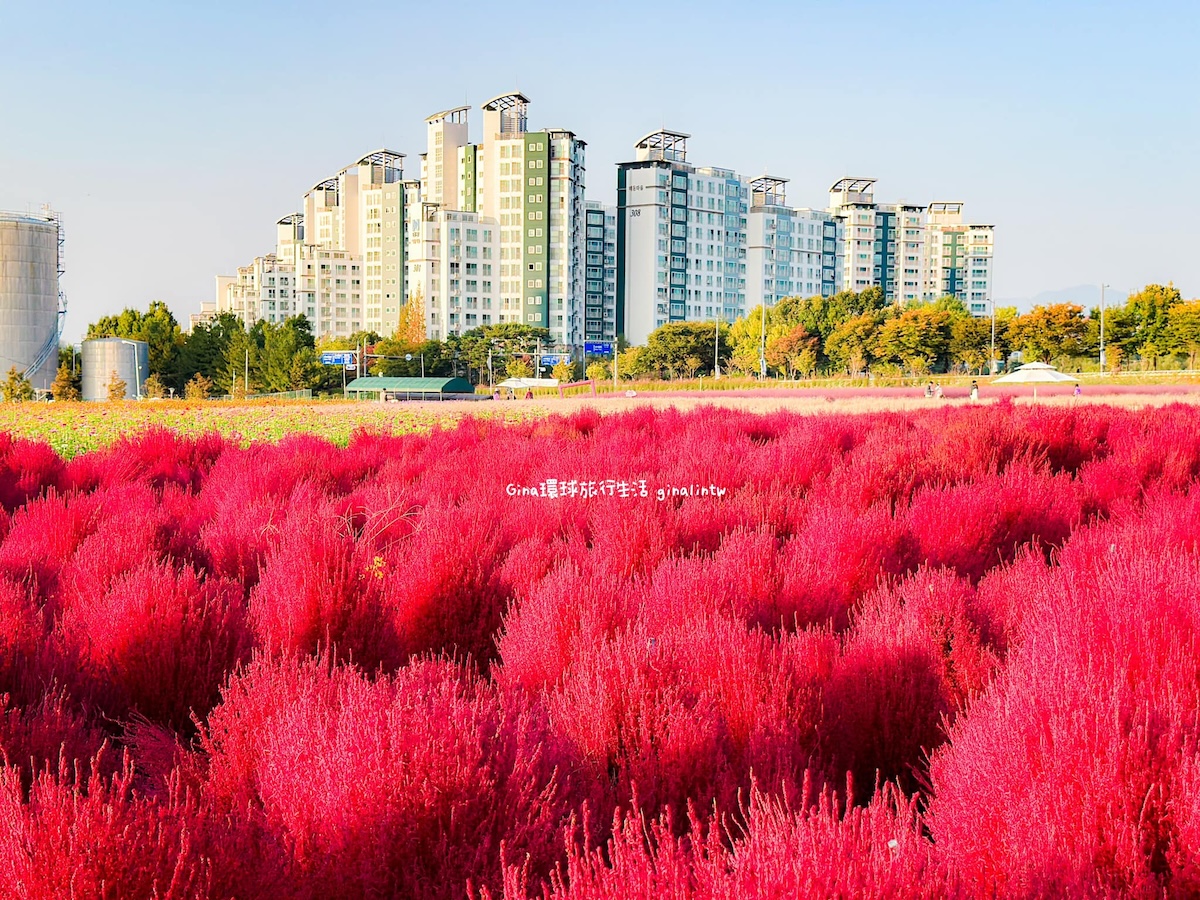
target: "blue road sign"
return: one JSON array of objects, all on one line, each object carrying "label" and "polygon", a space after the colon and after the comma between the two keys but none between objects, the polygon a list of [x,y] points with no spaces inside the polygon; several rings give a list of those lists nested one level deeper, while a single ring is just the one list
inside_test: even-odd
[{"label": "blue road sign", "polygon": [[552,354],[543,354],[541,357],[541,366],[552,366],[557,365],[562,358],[560,355]]},{"label": "blue road sign", "polygon": [[354,351],[334,351],[321,353],[321,363],[324,365],[343,365],[352,369],[356,363]]},{"label": "blue road sign", "polygon": [[585,352],[590,355],[611,355],[613,351],[613,342],[607,341],[587,341],[585,344]]}]

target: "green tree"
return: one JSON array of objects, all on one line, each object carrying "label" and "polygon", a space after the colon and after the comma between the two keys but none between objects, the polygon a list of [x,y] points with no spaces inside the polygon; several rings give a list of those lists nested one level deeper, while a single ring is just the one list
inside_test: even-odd
[{"label": "green tree", "polygon": [[19,371],[14,364],[9,370],[6,380],[0,384],[0,391],[5,402],[20,402],[32,400],[34,395],[32,384],[23,371]]},{"label": "green tree", "polygon": [[611,370],[606,364],[596,361],[587,365],[585,372],[587,379],[598,382],[603,382],[611,376]]},{"label": "green tree", "polygon": [[1055,359],[1082,355],[1085,351],[1089,325],[1082,315],[1082,308],[1074,304],[1055,304],[1055,305],[1035,307],[1031,312],[1014,318],[1009,325],[1008,336],[1012,346],[1022,351],[1025,356],[1048,363]]},{"label": "green tree", "polygon": [[159,375],[164,382],[173,384],[180,376],[179,366],[182,349],[185,343],[179,324],[164,301],[151,301],[147,311],[143,313],[131,308],[126,309],[116,316],[106,316],[89,326],[86,338],[120,338],[145,342],[148,346],[149,373]]},{"label": "green tree", "polygon": [[305,316],[294,316],[281,323],[261,323],[262,344],[256,356],[256,367],[251,377],[265,392],[281,392],[311,388],[319,379],[321,372],[312,365],[317,361],[311,327]]},{"label": "green tree", "polygon": [[904,366],[918,376],[935,369],[945,370],[951,336],[952,312],[937,304],[922,304],[904,309],[898,316],[886,320],[879,326],[874,345],[874,355],[880,361]]},{"label": "green tree", "polygon": [[[690,356],[701,360],[701,365],[711,368],[714,363],[714,328],[720,328],[711,323],[685,322],[670,322],[661,326],[649,335],[643,353],[638,359],[648,372],[665,370],[673,377],[678,373],[686,370],[686,362]],[[724,333],[718,333],[715,341],[717,354],[721,353],[720,339]]]},{"label": "green tree", "polygon": [[[987,366],[991,350],[992,330],[991,317],[983,318],[966,315],[954,318],[951,323],[948,350],[950,358],[954,363],[960,364],[970,372],[983,371]],[[1004,330],[997,326],[997,353],[1003,355],[1004,340]]]},{"label": "green tree", "polygon": [[1128,298],[1125,305],[1130,312],[1134,323],[1136,347],[1132,349],[1145,359],[1153,359],[1168,352],[1171,341],[1169,333],[1171,310],[1183,302],[1180,291],[1171,284],[1166,285],[1150,284]]},{"label": "green tree", "polygon": [[532,366],[523,358],[514,358],[509,360],[506,366],[506,373],[509,378],[523,379],[532,377]]},{"label": "green tree", "polygon": [[125,400],[127,395],[127,383],[120,377],[115,369],[110,373],[110,377],[107,388],[107,398],[109,402],[119,402]]},{"label": "green tree", "polygon": [[789,358],[789,364],[799,377],[808,378],[817,370],[818,360],[816,345],[802,347],[794,355]]},{"label": "green tree", "polygon": [[891,307],[880,287],[871,287],[859,292],[843,291],[828,297],[818,295],[806,298],[796,297],[783,299],[773,310],[780,323],[789,326],[802,323],[810,334],[818,337],[823,345],[833,332],[850,320],[866,314],[883,313]]},{"label": "green tree", "polygon": [[815,366],[816,352],[819,343],[818,338],[810,333],[805,325],[797,323],[768,341],[766,349],[766,359],[770,367],[787,372],[789,378],[799,370],[797,362],[806,351],[812,355]]},{"label": "green tree", "polygon": [[1187,357],[1187,367],[1195,370],[1200,352],[1200,299],[1174,304],[1169,311],[1165,345],[1169,352]]},{"label": "green tree", "polygon": [[829,361],[839,370],[854,375],[860,374],[872,361],[872,352],[878,331],[884,319],[882,312],[867,312],[848,319],[833,330],[825,341],[824,352]]},{"label": "green tree", "polygon": [[311,390],[320,384],[324,372],[319,357],[314,348],[299,348],[292,358],[288,382],[289,386],[288,390],[296,391],[303,390]]},{"label": "green tree", "polygon": [[630,380],[643,377],[652,371],[646,363],[646,351],[645,347],[631,346],[619,353],[617,362],[618,374],[620,378]]},{"label": "green tree", "polygon": [[224,367],[228,346],[234,335],[245,331],[241,319],[226,311],[218,315],[209,322],[197,325],[187,337],[179,353],[176,378],[171,386],[181,390],[197,373],[211,380],[217,377],[218,372]]},{"label": "green tree", "polygon": [[55,401],[66,402],[80,401],[81,397],[80,387],[78,377],[72,374],[69,362],[60,364],[55,379],[51,386],[51,393]]},{"label": "green tree", "polygon": [[223,394],[242,397],[252,392],[253,380],[247,385],[247,374],[252,379],[256,376],[259,359],[259,349],[250,334],[242,329],[231,333],[223,355],[222,362],[213,379],[216,389]]}]

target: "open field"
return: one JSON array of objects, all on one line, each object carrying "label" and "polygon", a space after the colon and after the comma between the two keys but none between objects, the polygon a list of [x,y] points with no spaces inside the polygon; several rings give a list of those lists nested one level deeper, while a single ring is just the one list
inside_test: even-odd
[{"label": "open field", "polygon": [[[650,398],[631,410],[600,403],[564,418],[531,401],[520,422],[474,419],[429,432],[458,413],[442,407],[218,408],[234,437],[148,432],[64,461],[44,444],[0,438],[0,897],[79,897],[589,900],[825,897],[888,898],[1179,897],[1200,895],[1200,408],[923,401],[921,410],[848,415],[757,414],[724,406],[681,412]],[[270,428],[331,429],[368,414],[405,434],[335,431],[344,448],[308,434],[246,443],[241,417],[279,413]],[[836,409],[896,399],[847,397],[826,404]]]},{"label": "open field", "polygon": [[[108,446],[118,438],[148,427],[162,427],[191,437],[214,432],[239,442],[277,441],[293,433],[312,433],[344,446],[356,429],[363,428],[387,434],[424,433],[436,426],[451,427],[467,415],[507,422],[519,422],[555,414],[569,414],[591,406],[605,414],[639,408],[692,410],[707,404],[752,412],[857,413],[919,410],[969,405],[969,383],[946,388],[943,401],[924,399],[921,387],[749,388],[715,391],[680,390],[640,392],[633,398],[606,392],[595,396],[577,392],[564,398],[544,393],[533,400],[393,403],[306,401],[238,403],[128,402],[117,404],[0,404],[0,429],[22,437],[46,441],[58,453],[67,457]],[[1200,384],[1086,386],[1083,396],[1075,399],[1070,386],[1041,386],[1035,398],[1031,387],[983,387],[980,405],[987,405],[1006,397],[1014,402],[1054,406],[1100,403],[1135,409],[1172,403],[1200,403]]]}]

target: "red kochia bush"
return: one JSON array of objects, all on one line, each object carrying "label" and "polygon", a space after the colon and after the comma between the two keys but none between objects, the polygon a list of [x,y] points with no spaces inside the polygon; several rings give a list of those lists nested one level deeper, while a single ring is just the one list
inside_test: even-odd
[{"label": "red kochia bush", "polygon": [[[64,464],[40,444],[0,440],[0,897],[457,898],[478,894],[586,898],[1200,896],[1200,410],[1030,407],[1001,403],[900,414],[797,416],[710,408],[548,417],[513,425],[471,418],[427,435],[356,434],[345,448],[305,435],[270,446],[152,431]],[[554,480],[646,482],[647,496],[519,496],[505,489]],[[713,484],[724,496],[673,496],[670,489]]]},{"label": "red kochia bush", "polygon": [[24,802],[21,779],[16,769],[0,767],[0,897],[26,900],[57,900],[68,897],[150,897],[179,900],[208,897],[211,865],[198,851],[192,832],[196,810],[188,798],[176,794],[162,801],[139,797],[133,789],[134,772],[128,760],[111,779],[98,773],[109,766],[98,760],[91,766],[93,774],[77,785],[69,771],[39,774]]},{"label": "red kochia bush", "polygon": [[581,814],[585,801],[571,756],[553,732],[541,707],[518,694],[498,691],[462,667],[444,662],[416,662],[393,677],[370,681],[352,669],[331,666],[327,660],[269,662],[263,658],[230,683],[223,702],[211,715],[201,742],[211,762],[207,786],[219,809],[256,811],[270,834],[288,848],[288,882],[310,897],[345,898],[388,896],[447,898],[463,896],[468,878],[476,884],[498,884],[502,854],[513,860],[527,859],[535,872],[544,872],[566,838],[571,813]]},{"label": "red kochia bush", "polygon": [[61,627],[64,641],[81,663],[77,692],[84,696],[90,692],[110,716],[123,716],[132,711],[177,730],[188,731],[193,714],[203,716],[216,700],[225,674],[234,668],[250,649],[239,589],[217,579],[204,579],[190,569],[177,570],[168,563],[147,564],[115,580],[105,592],[78,599],[64,611]]},{"label": "red kochia bush", "polygon": [[880,590],[857,612],[824,692],[824,754],[832,778],[849,771],[860,791],[869,791],[877,780],[897,781],[912,793],[920,786],[919,768],[929,754],[945,740],[944,725],[965,708],[968,699],[987,684],[995,662],[982,646],[967,611],[973,591],[969,584],[949,573],[921,570],[897,585]]},{"label": "red kochia bush", "polygon": [[938,846],[978,892],[1020,896],[1111,894],[1154,896],[1167,884],[1182,897],[1200,890],[1193,861],[1189,790],[1200,719],[1200,563],[1193,541],[1186,551],[1140,521],[1098,528],[1095,550],[1063,550],[1061,576],[1027,608],[1025,631],[992,689],[953,727],[950,744],[935,756],[930,772],[935,794],[928,819]]},{"label": "red kochia bush", "polygon": [[705,822],[693,813],[688,837],[677,837],[680,827],[668,816],[651,821],[640,815],[618,816],[611,839],[602,850],[572,845],[566,865],[540,890],[530,891],[529,871],[513,865],[505,871],[504,900],[622,900],[633,897],[669,897],[684,900],[773,900],[797,897],[842,897],[917,900],[965,896],[921,832],[921,820],[914,803],[889,786],[864,807],[852,807],[827,792],[795,812],[755,792],[751,797],[744,825],[733,826],[719,817]]}]

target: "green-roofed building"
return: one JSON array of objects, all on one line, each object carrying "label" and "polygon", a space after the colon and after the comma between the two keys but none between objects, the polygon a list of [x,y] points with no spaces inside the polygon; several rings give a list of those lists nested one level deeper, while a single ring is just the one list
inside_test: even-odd
[{"label": "green-roofed building", "polygon": [[454,400],[469,399],[475,397],[475,388],[464,378],[428,377],[392,377],[372,376],[356,378],[346,386],[347,394],[356,399],[381,400]]}]

